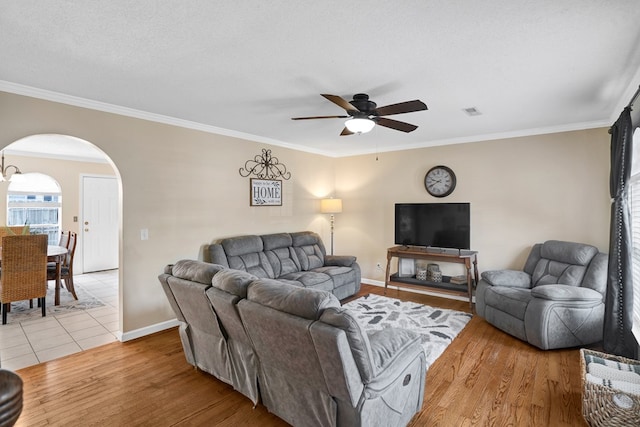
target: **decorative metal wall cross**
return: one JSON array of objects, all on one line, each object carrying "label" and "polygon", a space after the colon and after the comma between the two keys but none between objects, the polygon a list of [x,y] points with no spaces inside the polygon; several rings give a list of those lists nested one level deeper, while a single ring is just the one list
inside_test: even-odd
[{"label": "decorative metal wall cross", "polygon": [[257,155],[251,160],[246,161],[244,167],[240,168],[239,172],[242,177],[246,177],[253,175],[260,179],[274,179],[281,178],[287,180],[291,178],[291,173],[287,171],[286,165],[279,162],[278,158],[271,155],[271,150],[263,149],[261,155]]}]

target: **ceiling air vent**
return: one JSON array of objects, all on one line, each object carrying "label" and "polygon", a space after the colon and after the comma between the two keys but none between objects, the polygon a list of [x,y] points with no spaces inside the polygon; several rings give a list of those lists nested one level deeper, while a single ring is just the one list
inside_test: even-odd
[{"label": "ceiling air vent", "polygon": [[466,108],[463,108],[463,110],[467,115],[472,116],[477,116],[483,114],[475,107],[470,107]]}]

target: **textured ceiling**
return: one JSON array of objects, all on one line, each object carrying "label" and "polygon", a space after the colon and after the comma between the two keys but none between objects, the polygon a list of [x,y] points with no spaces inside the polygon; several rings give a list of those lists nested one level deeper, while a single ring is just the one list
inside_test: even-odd
[{"label": "textured ceiling", "polygon": [[[640,8],[637,0],[496,0],[334,1],[179,1],[67,1],[3,0],[0,6],[0,90],[19,93],[201,129],[334,156],[339,156],[610,125],[640,83]],[[321,97],[320,93],[338,94],[349,100],[357,92],[367,92],[379,106],[416,99],[426,102],[430,110],[392,117],[420,126],[408,134],[377,126],[370,134],[341,137],[342,119],[291,121],[296,116],[343,114],[343,110]],[[469,117],[462,109],[475,106],[483,114]]]}]

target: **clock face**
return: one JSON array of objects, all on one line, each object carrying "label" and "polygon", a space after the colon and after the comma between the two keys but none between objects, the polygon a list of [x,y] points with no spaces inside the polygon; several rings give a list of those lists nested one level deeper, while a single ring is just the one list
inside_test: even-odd
[{"label": "clock face", "polygon": [[432,168],[428,171],[425,177],[425,187],[428,193],[435,197],[445,197],[452,193],[456,185],[456,177],[452,169],[441,165]]}]

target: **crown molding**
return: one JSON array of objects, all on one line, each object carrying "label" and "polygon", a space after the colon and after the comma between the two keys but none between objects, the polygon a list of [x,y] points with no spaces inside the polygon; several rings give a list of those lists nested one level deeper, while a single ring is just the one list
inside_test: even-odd
[{"label": "crown molding", "polygon": [[6,81],[0,80],[0,90],[7,92],[94,110],[126,116],[208,133],[222,135],[259,143],[335,158],[349,157],[353,156],[433,147],[438,146],[477,142],[522,137],[581,130],[610,126],[611,120],[602,120],[539,128],[500,133],[475,135],[473,136],[426,141],[416,144],[396,146],[392,148],[380,150],[373,148],[369,150],[361,150],[336,154],[260,136],[162,115],[83,98]]},{"label": "crown molding", "polygon": [[261,136],[213,126],[200,123],[116,105],[74,96],[6,81],[0,80],[0,91],[31,97],[64,104],[99,111],[155,122],[208,133],[222,135],[255,142],[326,156],[330,155],[320,150],[308,148]]}]

